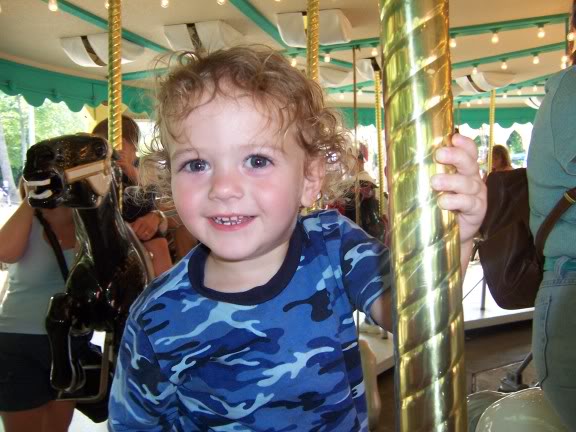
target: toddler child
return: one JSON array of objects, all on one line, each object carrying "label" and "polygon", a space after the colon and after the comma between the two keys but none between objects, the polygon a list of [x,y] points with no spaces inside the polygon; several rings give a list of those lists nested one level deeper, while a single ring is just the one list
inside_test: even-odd
[{"label": "toddler child", "polygon": [[[156,158],[167,170],[163,176],[182,222],[201,243],[168,272],[155,280],[133,305],[121,345],[111,396],[109,428],[114,431],[364,431],[368,429],[363,380],[353,312],[358,308],[384,327],[391,328],[389,250],[336,211],[319,211],[301,217],[300,208],[312,206],[320,194],[329,189],[333,166],[347,143],[345,133],[333,112],[324,105],[322,89],[295,69],[278,53],[247,48],[235,48],[202,56],[183,56],[181,64],[163,80],[158,97]],[[473,237],[485,212],[485,189],[479,177],[474,142],[456,134],[452,147],[436,152],[438,161],[455,165],[458,173],[435,176],[432,183],[436,189],[448,192],[441,200],[442,207],[459,211],[463,260],[467,264]]]}]

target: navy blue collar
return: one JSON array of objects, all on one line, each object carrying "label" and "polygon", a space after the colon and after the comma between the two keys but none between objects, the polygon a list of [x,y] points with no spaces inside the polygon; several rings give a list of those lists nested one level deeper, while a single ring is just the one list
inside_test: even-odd
[{"label": "navy blue collar", "polygon": [[257,305],[268,301],[280,294],[289,284],[298,267],[300,260],[302,247],[303,228],[299,220],[291,237],[286,257],[279,270],[266,284],[252,288],[242,292],[234,293],[226,293],[214,290],[204,285],[204,271],[206,263],[210,250],[207,246],[200,244],[191,255],[188,265],[188,276],[193,289],[205,297],[218,301],[241,305]]}]

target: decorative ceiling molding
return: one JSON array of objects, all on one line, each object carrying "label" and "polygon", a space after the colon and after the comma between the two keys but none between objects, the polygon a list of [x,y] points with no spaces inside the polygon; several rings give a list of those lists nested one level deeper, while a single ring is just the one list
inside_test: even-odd
[{"label": "decorative ceiling molding", "polygon": [[[348,19],[341,10],[334,9],[319,10],[319,43],[323,46],[330,46],[338,44],[347,43],[350,41],[350,34],[352,27]],[[281,37],[285,44],[291,47],[302,48],[306,48],[307,42],[305,23],[306,18],[303,12],[294,12],[288,13],[276,14],[277,26]]]},{"label": "decorative ceiling molding", "polygon": [[[107,19],[102,18],[83,9],[65,0],[58,0],[59,11],[68,13],[86,22],[96,26],[108,32],[108,23]],[[133,43],[160,53],[163,53],[169,51],[168,49],[136,34],[126,30],[122,30],[122,38]],[[44,3],[48,3],[48,0],[42,0]]]},{"label": "decorative ceiling molding", "polygon": [[243,41],[244,37],[242,34],[225,22],[220,20],[194,23],[171,25],[164,26],[164,33],[170,46],[174,51],[185,50],[204,50],[211,52],[216,50],[229,48]]},{"label": "decorative ceiling molding", "polygon": [[[84,67],[101,67],[108,64],[108,33],[100,33],[91,35],[61,38],[60,42],[64,51],[73,62]],[[122,59],[122,64],[133,62],[144,53],[144,47],[125,40],[123,40],[121,53]]]}]

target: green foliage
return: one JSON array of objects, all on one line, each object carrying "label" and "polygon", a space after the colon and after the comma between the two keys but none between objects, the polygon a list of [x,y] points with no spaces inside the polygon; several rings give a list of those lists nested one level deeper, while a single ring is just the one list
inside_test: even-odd
[{"label": "green foliage", "polygon": [[524,153],[524,151],[522,139],[520,135],[517,131],[513,130],[506,142],[511,154]]},{"label": "green foliage", "polygon": [[[88,131],[89,120],[83,112],[75,113],[70,111],[64,103],[56,103],[46,100],[42,106],[35,109],[35,141],[29,145],[42,140],[61,135]],[[23,122],[25,129],[24,134],[26,141],[28,137],[28,105],[25,100],[21,98],[22,112],[19,112],[17,97],[6,95],[0,91],[0,119],[2,123],[10,162],[15,180],[19,179],[22,169],[22,160],[21,127],[20,116],[24,117]]]}]

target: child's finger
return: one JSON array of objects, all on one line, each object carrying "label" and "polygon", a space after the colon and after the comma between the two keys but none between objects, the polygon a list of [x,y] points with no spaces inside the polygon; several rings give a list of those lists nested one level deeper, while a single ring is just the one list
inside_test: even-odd
[{"label": "child's finger", "polygon": [[458,211],[464,214],[477,214],[482,207],[482,202],[476,195],[458,194],[444,194],[439,197],[438,202],[439,205],[442,209],[454,211]]},{"label": "child's finger", "polygon": [[476,159],[465,150],[457,147],[442,147],[436,151],[435,155],[438,162],[455,166],[456,170],[460,173],[466,175],[472,175],[477,173],[479,169]]},{"label": "child's finger", "polygon": [[456,147],[463,149],[466,153],[470,154],[473,159],[477,161],[478,155],[478,150],[475,142],[471,139],[460,134],[454,134],[452,138],[452,144]]},{"label": "child's finger", "polygon": [[454,174],[437,174],[431,177],[431,185],[435,190],[439,191],[459,193],[471,195],[476,195],[480,193],[485,186],[479,176],[469,176],[456,173]]},{"label": "child's finger", "polygon": [[437,150],[435,154],[435,157],[438,162],[445,164],[450,164],[456,167],[457,171],[462,174],[469,175],[474,175],[478,173],[479,169],[477,162],[477,151],[475,143],[471,140],[461,135],[455,135],[453,139],[454,146],[444,147]]}]

